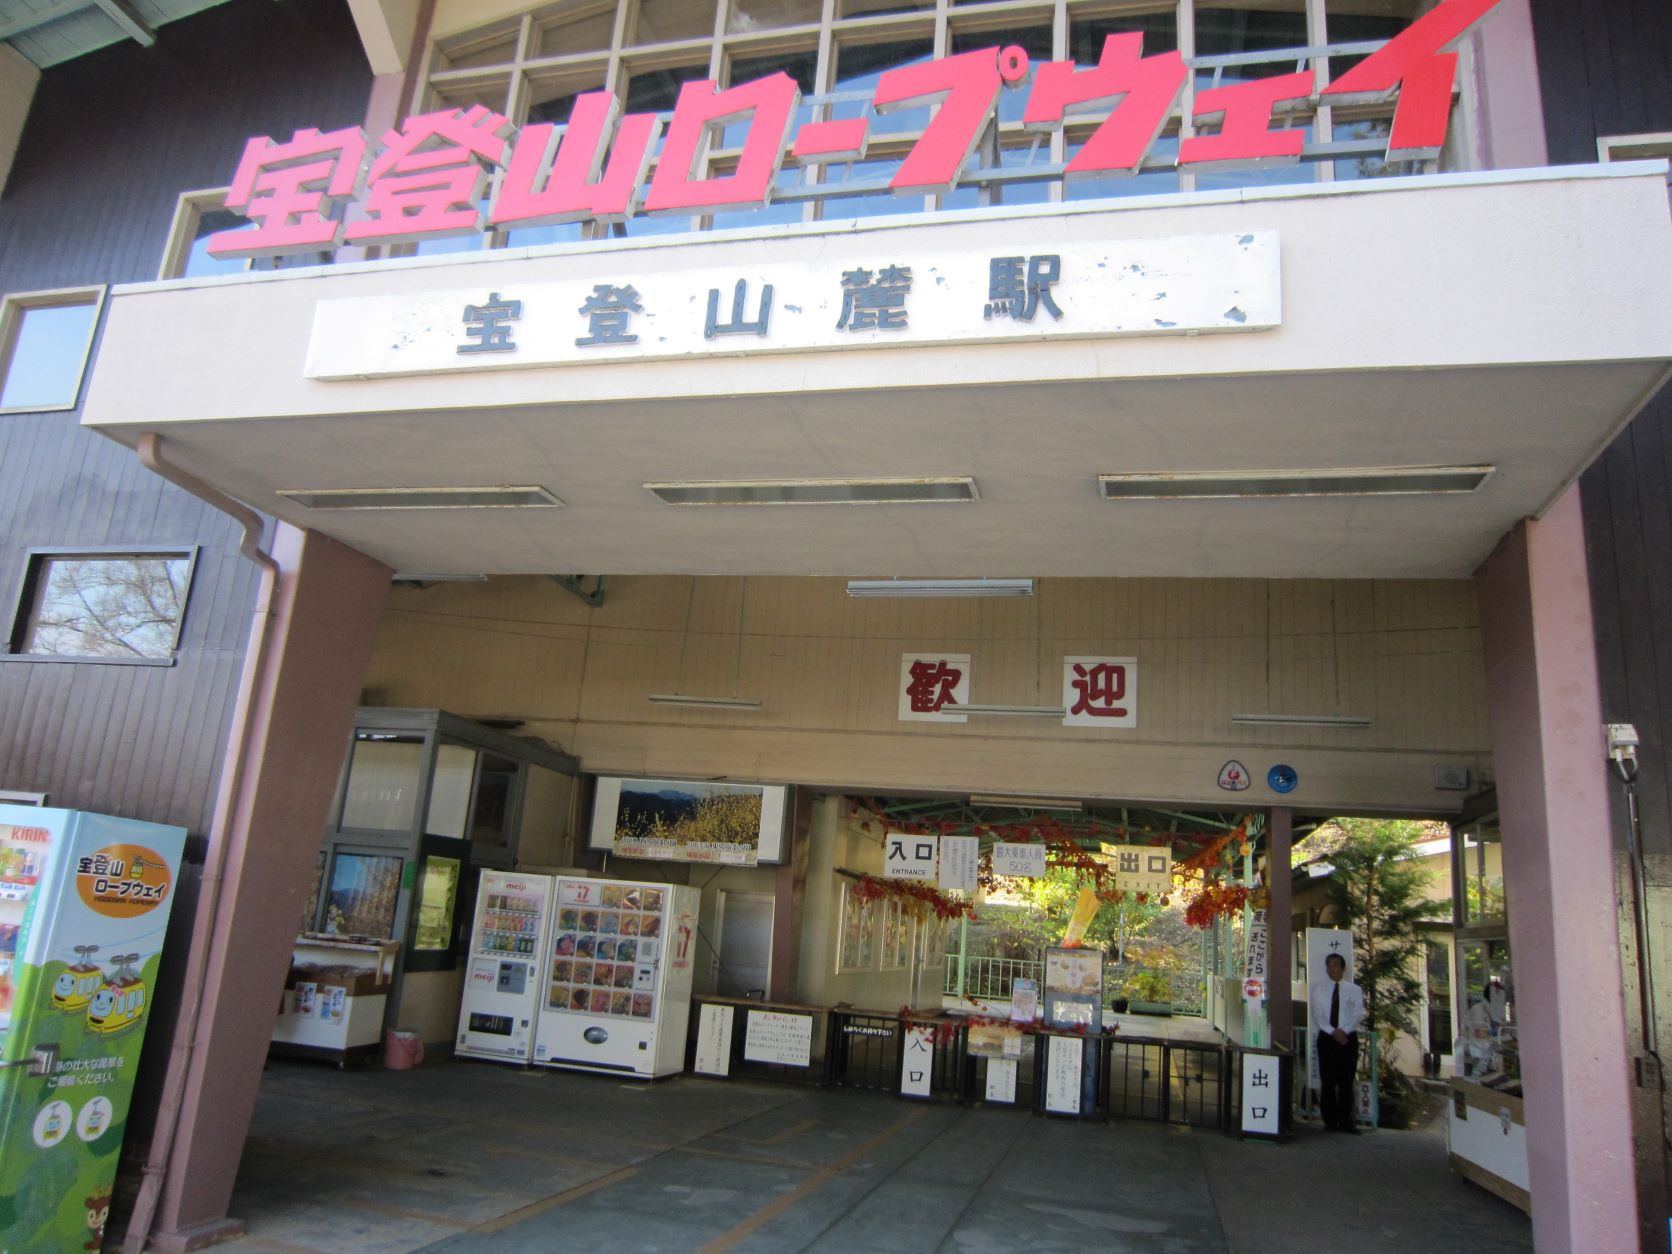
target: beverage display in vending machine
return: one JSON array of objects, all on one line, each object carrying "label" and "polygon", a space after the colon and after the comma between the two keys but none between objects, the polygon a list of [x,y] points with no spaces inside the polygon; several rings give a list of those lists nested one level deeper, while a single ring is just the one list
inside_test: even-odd
[{"label": "beverage display in vending machine", "polygon": [[683,1071],[700,895],[697,889],[667,884],[559,878],[535,1041],[535,1062],[551,1066],[659,1077]]},{"label": "beverage display in vending machine", "polygon": [[102,1242],[128,1111],[186,836],[185,829],[69,810],[0,805],[0,1117],[0,1251],[97,1249]]},{"label": "beverage display in vending machine", "polygon": [[481,875],[461,1006],[456,1053],[525,1064],[530,1061],[544,949],[550,921],[554,882],[550,876],[484,870]]}]

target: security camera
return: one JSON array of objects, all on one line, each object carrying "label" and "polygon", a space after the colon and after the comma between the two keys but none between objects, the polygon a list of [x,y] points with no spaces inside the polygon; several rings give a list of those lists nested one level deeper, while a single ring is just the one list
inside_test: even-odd
[{"label": "security camera", "polygon": [[1633,724],[1617,723],[1606,726],[1608,755],[1611,766],[1623,783],[1631,784],[1637,775],[1640,738]]}]

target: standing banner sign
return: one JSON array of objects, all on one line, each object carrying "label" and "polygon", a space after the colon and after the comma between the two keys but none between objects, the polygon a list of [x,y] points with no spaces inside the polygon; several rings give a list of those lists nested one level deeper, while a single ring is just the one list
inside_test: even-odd
[{"label": "standing banner sign", "polygon": [[99,1248],[106,1219],[186,834],[185,829],[81,812],[0,805],[0,1010],[5,1068],[0,1074],[0,1249],[11,1251]]}]

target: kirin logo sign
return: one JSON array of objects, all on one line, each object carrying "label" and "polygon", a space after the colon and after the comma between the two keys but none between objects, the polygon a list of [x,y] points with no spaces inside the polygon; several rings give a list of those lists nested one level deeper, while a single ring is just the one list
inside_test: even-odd
[{"label": "kirin logo sign", "polygon": [[[652,113],[623,114],[620,99],[605,90],[580,94],[566,126],[535,122],[518,131],[505,116],[481,105],[416,115],[384,134],[375,153],[360,128],[298,131],[285,143],[261,136],[248,141],[224,204],[255,225],[210,236],[206,249],[221,259],[327,250],[342,244],[383,245],[504,228],[583,221],[622,222],[636,213],[689,215],[767,205],[785,154],[804,165],[862,158],[870,125],[865,117],[806,122],[790,134],[801,94],[792,78],[780,72],[722,90],[710,79],[682,86],[653,176],[644,185],[662,120]],[[1304,71],[1207,88],[1194,96],[1192,125],[1218,129],[1182,139],[1176,164],[1185,171],[1293,163],[1304,153],[1305,128],[1271,129],[1276,116],[1309,105],[1397,101],[1386,159],[1415,160],[1436,156],[1446,136],[1457,55],[1447,50],[1491,10],[1498,0],[1445,0],[1342,76],[1320,87],[1313,72]],[[1111,111],[1063,171],[1067,176],[1136,174],[1182,94],[1191,71],[1177,50],[1144,57],[1141,33],[1108,35],[1097,66],[1047,61],[1032,72],[1023,128],[1050,135],[1076,106],[1109,106]],[[932,118],[887,185],[898,194],[927,194],[955,187],[995,111],[1001,90],[1025,88],[1032,68],[1025,49],[992,47],[896,68],[879,75],[872,102],[877,114],[932,106]],[[703,178],[696,171],[707,141],[732,123],[748,127],[734,172]],[[494,171],[502,173],[484,221],[483,199]]]}]

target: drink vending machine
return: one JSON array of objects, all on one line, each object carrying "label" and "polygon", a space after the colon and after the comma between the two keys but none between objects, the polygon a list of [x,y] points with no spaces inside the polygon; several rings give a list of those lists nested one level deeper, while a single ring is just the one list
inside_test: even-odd
[{"label": "drink vending machine", "polygon": [[186,835],[181,828],[75,811],[0,804],[0,1110],[0,1251],[99,1249],[109,1208],[126,1121]]},{"label": "drink vending machine", "polygon": [[657,883],[559,878],[535,1039],[535,1061],[545,1065],[656,1078],[683,1071],[700,896],[696,888]]},{"label": "drink vending machine", "polygon": [[551,876],[484,870],[480,879],[460,1015],[456,1053],[525,1064],[531,1060],[542,963],[545,958],[556,881]]}]

